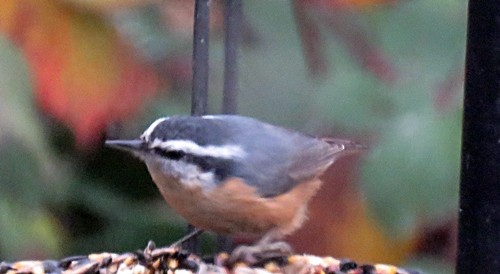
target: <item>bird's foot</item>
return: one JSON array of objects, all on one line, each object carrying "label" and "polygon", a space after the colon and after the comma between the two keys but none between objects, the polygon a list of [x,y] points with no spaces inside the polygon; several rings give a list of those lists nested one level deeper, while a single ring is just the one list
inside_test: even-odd
[{"label": "bird's foot", "polygon": [[238,262],[242,262],[246,263],[250,265],[254,265],[264,261],[291,255],[292,253],[292,248],[288,243],[281,241],[275,242],[255,245],[251,246],[239,246],[232,252],[228,262],[231,266]]}]

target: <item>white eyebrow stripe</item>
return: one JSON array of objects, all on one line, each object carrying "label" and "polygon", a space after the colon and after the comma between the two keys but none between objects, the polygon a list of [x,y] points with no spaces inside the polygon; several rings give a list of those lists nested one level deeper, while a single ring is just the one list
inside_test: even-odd
[{"label": "white eyebrow stripe", "polygon": [[168,150],[178,150],[187,153],[199,156],[207,156],[227,159],[236,158],[242,158],[246,157],[247,153],[239,146],[235,145],[209,146],[200,146],[192,141],[186,140],[173,140],[163,141],[155,137],[155,140],[149,144],[149,148],[155,148],[159,147]]},{"label": "white eyebrow stripe", "polygon": [[218,116],[212,115],[204,115],[202,116],[201,117],[201,118],[206,119],[222,119]]},{"label": "white eyebrow stripe", "polygon": [[151,134],[158,125],[162,122],[168,119],[168,117],[164,117],[156,120],[148,127],[140,137],[142,139],[147,140],[145,141],[150,141],[150,136]]}]

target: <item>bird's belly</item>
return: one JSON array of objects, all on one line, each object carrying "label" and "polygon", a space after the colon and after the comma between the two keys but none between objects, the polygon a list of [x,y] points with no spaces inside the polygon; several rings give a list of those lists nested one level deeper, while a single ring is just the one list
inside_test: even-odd
[{"label": "bird's belly", "polygon": [[321,182],[316,180],[301,184],[290,192],[271,198],[260,197],[253,187],[246,185],[240,178],[234,178],[211,190],[205,190],[195,183],[189,184],[181,183],[173,177],[160,175],[152,177],[168,204],[189,222],[199,228],[222,234],[248,233],[261,235],[272,229],[276,229],[281,234],[285,235],[292,232],[301,225],[306,218],[306,206],[307,202],[320,186]]}]

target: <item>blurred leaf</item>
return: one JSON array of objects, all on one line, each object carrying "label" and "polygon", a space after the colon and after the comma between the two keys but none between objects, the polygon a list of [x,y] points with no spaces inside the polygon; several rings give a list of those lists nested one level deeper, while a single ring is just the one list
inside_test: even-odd
[{"label": "blurred leaf", "polygon": [[363,153],[340,159],[321,177],[324,182],[320,192],[312,199],[309,208],[309,219],[299,231],[290,237],[295,250],[299,252],[305,252],[320,255],[333,255],[337,257],[349,258],[361,262],[380,262],[396,264],[401,264],[409,257],[414,248],[415,242],[415,235],[408,235],[404,238],[395,238],[387,234],[376,218],[370,212],[367,202],[356,183],[360,159],[363,159]]},{"label": "blurred leaf", "polygon": [[38,209],[34,210],[20,207],[7,199],[2,198],[0,201],[0,234],[2,238],[0,242],[0,249],[2,252],[2,259],[10,260],[22,258],[37,259],[44,259],[48,257],[60,256],[60,246],[63,235],[54,219],[45,211]]},{"label": "blurred leaf", "polygon": [[[368,8],[372,7],[376,5],[385,4],[392,4],[397,3],[402,1],[398,0],[308,0],[306,1],[302,0],[303,3],[307,3],[312,6],[316,6],[325,9],[353,8]],[[301,0],[295,0],[300,2]]]},{"label": "blurred leaf", "polygon": [[412,269],[421,271],[421,273],[444,274],[449,274],[456,273],[454,270],[454,266],[446,263],[436,258],[430,257],[420,257],[418,258],[414,258],[406,264],[407,269]]},{"label": "blurred leaf", "polygon": [[[181,1],[175,0],[167,0],[162,2],[161,11],[165,23],[169,30],[186,38],[192,37],[193,27],[194,22],[193,20],[194,16],[195,0],[185,0]],[[216,33],[222,31],[223,14],[221,1],[210,1],[210,27],[211,31]]]},{"label": "blurred leaf", "polygon": [[0,29],[19,46],[26,57],[33,73],[38,102],[42,109],[68,125],[75,133],[77,142],[80,146],[91,145],[97,141],[108,123],[119,120],[136,111],[145,99],[152,94],[156,85],[156,79],[150,68],[138,61],[129,48],[121,42],[112,28],[101,18],[96,15],[75,10],[54,0],[33,0],[21,1],[7,0],[0,2]]},{"label": "blurred leaf", "polygon": [[446,77],[442,82],[437,84],[434,100],[434,105],[436,109],[440,112],[445,113],[450,110],[450,108],[456,105],[456,101],[460,100],[461,103],[463,100],[462,94],[464,78],[464,65],[456,65],[452,70]]},{"label": "blurred leaf", "polygon": [[387,228],[390,235],[405,235],[414,233],[420,223],[429,222],[454,212],[458,206],[458,188],[460,145],[460,115],[456,112],[443,117],[438,116],[431,110],[425,109],[418,112],[412,112],[396,118],[389,128],[383,132],[379,142],[368,158],[362,173],[366,193],[372,209],[383,225]]},{"label": "blurred leaf", "polygon": [[40,120],[33,106],[31,89],[27,74],[27,70],[19,53],[0,36],[0,93],[0,236],[0,251],[4,258],[18,258],[22,257],[41,258],[58,255],[62,234],[57,224],[44,207],[46,201],[50,200],[55,201],[63,197],[66,189],[62,179],[68,175],[67,166],[54,156],[47,143],[47,136],[40,124]]},{"label": "blurred leaf", "polygon": [[95,12],[112,12],[119,8],[131,8],[159,2],[159,0],[55,0],[61,3],[65,3],[73,6],[76,8],[89,10]]},{"label": "blurred leaf", "polygon": [[309,71],[312,76],[320,77],[324,77],[327,70],[327,62],[324,53],[324,41],[319,26],[309,15],[307,8],[305,8],[308,2],[296,0],[297,1],[293,1],[293,7],[297,28],[301,39],[304,57]]},{"label": "blurred leaf", "polygon": [[[86,224],[87,227],[94,227],[95,230],[85,234],[75,235],[69,249],[73,252],[94,252],[97,245],[108,250],[121,251],[133,250],[153,239],[158,244],[166,245],[176,240],[182,236],[186,223],[178,214],[174,213],[157,194],[144,201],[140,202],[131,200],[129,196],[119,195],[113,190],[107,190],[103,183],[96,182],[92,183],[85,181],[76,181],[70,190],[68,199],[72,205],[83,207],[91,216],[95,216],[102,221],[95,224]],[[68,215],[70,226],[80,226],[72,212],[59,212]],[[136,182],[138,188],[140,182]],[[147,183],[154,183],[149,181]]]},{"label": "blurred leaf", "polygon": [[[2,161],[0,161],[0,169],[5,173],[1,176],[0,189],[4,183],[14,184],[20,187],[24,187],[28,190],[33,187],[33,182],[40,187],[45,186],[54,191],[65,192],[61,180],[66,174],[66,166],[57,159],[47,144],[47,136],[42,127],[38,115],[33,107],[32,94],[26,67],[18,52],[6,41],[0,37],[0,82],[0,146]],[[29,174],[25,170],[30,170]]]},{"label": "blurred leaf", "polygon": [[[22,146],[17,142],[11,139],[4,139],[3,145],[0,146],[0,191],[2,199],[7,199],[12,202],[16,201],[19,207],[29,207],[36,208],[42,206],[44,195],[44,186],[48,193],[54,187],[53,185],[45,186],[40,168],[38,162],[32,155],[29,150]],[[28,170],[31,172],[26,172]]]},{"label": "blurred leaf", "polygon": [[346,47],[354,59],[359,62],[363,69],[367,70],[382,81],[389,82],[395,81],[397,77],[396,69],[390,60],[378,45],[373,42],[369,34],[359,22],[360,14],[349,10],[341,9],[342,6],[373,5],[382,2],[395,2],[393,1],[376,1],[372,0],[358,1],[308,1],[296,0],[294,3],[294,10],[299,32],[304,50],[305,60],[312,75],[318,77],[323,77],[327,70],[327,57],[324,53],[325,42],[322,38],[325,31],[322,32],[320,26],[326,26],[328,31],[331,31]]}]

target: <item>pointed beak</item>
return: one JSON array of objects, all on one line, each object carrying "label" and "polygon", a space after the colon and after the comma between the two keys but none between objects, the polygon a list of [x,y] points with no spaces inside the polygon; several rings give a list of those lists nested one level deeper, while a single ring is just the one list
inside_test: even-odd
[{"label": "pointed beak", "polygon": [[141,140],[105,140],[105,145],[109,147],[126,151],[133,152],[144,151],[146,147],[146,143]]}]

